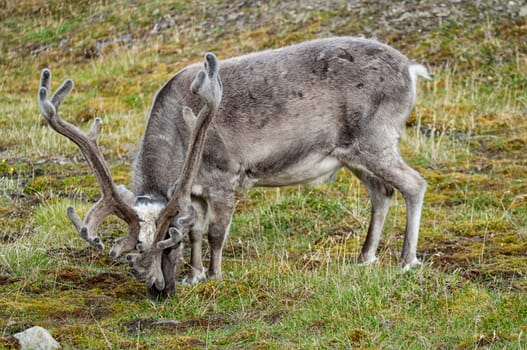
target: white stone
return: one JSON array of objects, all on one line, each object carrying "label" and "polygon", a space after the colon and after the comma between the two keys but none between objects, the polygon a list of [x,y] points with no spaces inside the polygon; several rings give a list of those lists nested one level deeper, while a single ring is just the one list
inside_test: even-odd
[{"label": "white stone", "polygon": [[55,340],[47,330],[41,327],[36,326],[16,334],[12,336],[17,339],[20,345],[20,350],[45,350],[60,349],[61,347],[59,343]]}]

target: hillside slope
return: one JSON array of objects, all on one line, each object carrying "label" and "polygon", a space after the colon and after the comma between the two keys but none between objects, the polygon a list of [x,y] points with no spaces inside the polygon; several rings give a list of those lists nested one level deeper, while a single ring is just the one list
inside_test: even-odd
[{"label": "hillside slope", "polygon": [[[496,348],[521,349],[527,347],[527,156],[527,6],[519,1],[311,1],[107,1],[0,1],[0,279],[0,347],[14,346],[7,336],[33,325],[45,326],[65,348],[314,348]],[[435,80],[419,84],[418,100],[400,147],[406,160],[428,180],[418,251],[425,265],[404,275],[396,266],[404,229],[404,200],[396,194],[382,240],[379,265],[367,267],[353,265],[365,235],[370,210],[365,188],[345,170],[333,184],[275,189],[254,189],[240,196],[225,254],[225,280],[179,287],[176,298],[155,303],[146,300],[143,286],[130,277],[126,267],[85,246],[65,216],[65,208],[72,203],[83,212],[100,196],[95,181],[77,149],[50,129],[37,111],[36,96],[40,69],[50,67],[56,84],[69,76],[77,83],[62,107],[63,117],[86,129],[97,115],[105,121],[100,143],[116,182],[129,184],[132,159],[138,148],[152,98],[161,85],[183,66],[200,60],[204,52],[213,51],[221,59],[249,52],[331,35],[355,35],[378,38],[430,68]],[[122,222],[111,217],[99,228],[107,246],[126,231]]]}]

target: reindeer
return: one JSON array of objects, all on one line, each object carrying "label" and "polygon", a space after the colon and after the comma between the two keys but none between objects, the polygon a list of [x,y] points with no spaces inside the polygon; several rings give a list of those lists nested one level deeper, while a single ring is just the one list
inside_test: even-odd
[{"label": "reindeer", "polygon": [[[235,192],[255,186],[280,186],[321,183],[334,180],[339,168],[346,167],[365,184],[371,200],[371,218],[365,242],[357,261],[363,265],[376,262],[376,252],[394,189],[404,196],[407,211],[405,235],[400,261],[404,270],[420,263],[416,256],[419,226],[426,181],[402,159],[398,149],[398,141],[415,101],[417,77],[430,78],[425,67],[410,60],[393,48],[374,40],[351,37],[335,37],[316,40],[277,49],[254,53],[217,62],[214,55],[206,54],[204,71],[196,64],[188,66],[173,76],[158,92],[154,99],[140,149],[134,165],[133,192],[114,184],[96,143],[101,121],[97,119],[86,137],[76,130],[71,136],[55,127],[66,123],[57,118],[57,109],[73,84],[68,79],[49,102],[47,98],[50,73],[44,69],[39,96],[40,110],[51,126],[77,144],[88,160],[101,186],[102,198],[88,213],[82,222],[71,207],[67,213],[81,236],[95,248],[104,249],[96,228],[105,216],[114,213],[129,224],[129,234],[116,242],[109,255],[116,258],[135,249],[137,253],[128,254],[125,258],[135,276],[147,283],[149,296],[174,293],[175,277],[182,251],[182,237],[188,233],[191,246],[191,263],[185,282],[196,283],[206,278],[222,279],[221,258],[235,206]],[[202,261],[202,236],[206,231],[210,249],[210,265],[206,273]],[[191,111],[200,109],[198,117]]]},{"label": "reindeer", "polygon": [[[218,73],[218,63],[214,54],[210,53],[205,56],[205,70],[198,72],[190,87],[190,91],[200,97],[206,103],[197,116],[186,106],[183,111],[188,131],[188,149],[182,165],[179,178],[175,180],[162,207],[156,205],[144,205],[145,199],[150,204],[151,197],[147,195],[136,196],[123,186],[116,186],[97,143],[102,126],[102,120],[97,117],[87,135],[59,117],[58,110],[63,100],[73,88],[73,81],[68,79],[57,90],[50,101],[48,94],[50,87],[51,73],[47,68],[42,71],[38,100],[40,112],[53,129],[68,138],[77,145],[87,160],[95,175],[101,190],[102,197],[87,213],[82,221],[72,206],[67,208],[67,214],[82,238],[99,250],[103,250],[104,246],[99,237],[95,234],[99,225],[106,216],[115,214],[129,225],[129,232],[127,236],[117,240],[111,250],[110,255],[115,258],[136,248],[145,254],[127,255],[127,261],[135,267],[131,272],[138,278],[147,282],[149,294],[154,297],[164,290],[169,295],[175,292],[175,273],[182,254],[182,239],[196,221],[196,213],[191,203],[191,188],[200,166],[207,129],[218,109],[222,94],[222,85]],[[145,242],[151,243],[146,248]]]}]

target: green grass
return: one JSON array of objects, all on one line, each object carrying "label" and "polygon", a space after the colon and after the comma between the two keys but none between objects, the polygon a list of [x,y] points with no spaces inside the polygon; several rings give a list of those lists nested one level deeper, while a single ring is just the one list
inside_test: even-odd
[{"label": "green grass", "polygon": [[[494,15],[464,3],[462,20],[422,21],[422,31],[409,30],[394,20],[389,31],[379,24],[383,8],[375,3],[361,9],[340,1],[308,5],[276,1],[239,5],[209,0],[203,2],[109,1],[6,1],[0,14],[0,192],[0,348],[14,346],[7,337],[34,324],[48,328],[64,348],[157,349],[173,348],[326,349],[354,348],[421,349],[523,349],[527,347],[527,184],[526,180],[527,100],[527,20]],[[328,185],[251,190],[239,196],[230,236],[224,251],[224,280],[179,287],[177,296],[157,303],[146,300],[144,286],[129,276],[126,266],[113,262],[106,253],[94,252],[77,236],[64,211],[72,203],[83,214],[98,197],[97,185],[76,147],[50,129],[37,111],[36,96],[40,69],[48,66],[54,74],[54,86],[71,77],[77,85],[62,106],[62,116],[85,130],[98,115],[104,122],[100,143],[117,183],[129,183],[133,151],[137,151],[152,97],[169,77],[187,64],[198,61],[207,50],[221,58],[323,36],[371,33],[378,37],[430,68],[435,80],[419,83],[419,96],[401,144],[402,154],[428,181],[418,251],[424,260],[423,266],[403,274],[397,265],[403,238],[405,215],[404,200],[396,193],[379,250],[380,264],[366,267],[354,265],[366,232],[370,212],[366,189],[346,171],[340,172],[337,182]],[[127,230],[117,218],[107,218],[99,230],[107,246]],[[113,43],[97,51],[97,44],[119,38],[131,34],[132,42]],[[177,24],[155,33],[151,31],[169,17]]]}]

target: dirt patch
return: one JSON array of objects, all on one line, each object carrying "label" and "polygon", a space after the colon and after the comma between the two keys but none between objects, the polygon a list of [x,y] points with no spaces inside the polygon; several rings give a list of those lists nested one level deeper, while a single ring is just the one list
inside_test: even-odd
[{"label": "dirt patch", "polygon": [[233,258],[237,258],[242,257],[246,259],[248,258],[253,259],[258,259],[258,254],[256,250],[240,240],[227,244],[224,249],[223,254],[224,257]]},{"label": "dirt patch", "polygon": [[47,251],[47,255],[49,255],[63,260],[75,262],[75,264],[80,263],[84,263],[92,265],[102,266],[106,266],[108,267],[115,264],[115,261],[110,258],[107,254],[101,253],[91,247],[88,246],[81,249],[79,249],[68,247],[63,247],[51,249]]},{"label": "dirt patch", "polygon": [[68,290],[78,290],[93,291],[104,294],[107,297],[128,300],[141,300],[145,298],[144,285],[127,274],[123,272],[103,272],[95,275],[91,275],[85,269],[69,266],[65,266],[59,269],[40,271],[44,274],[51,275],[53,280],[42,284],[39,290],[26,290],[32,292],[37,292],[41,293],[52,288],[65,291]]},{"label": "dirt patch", "polygon": [[82,281],[82,285],[87,288],[107,288],[108,286],[113,287],[117,285],[123,284],[128,282],[128,279],[124,275],[120,273],[110,272],[104,272],[95,276],[86,278]]},{"label": "dirt patch", "polygon": [[232,319],[224,315],[212,315],[209,317],[198,317],[182,321],[176,320],[167,320],[163,319],[159,320],[147,319],[142,318],[129,321],[124,324],[125,329],[132,334],[136,334],[148,329],[153,329],[176,330],[180,332],[184,332],[190,329],[208,329],[210,330],[222,328],[235,323]]},{"label": "dirt patch", "polygon": [[14,277],[8,274],[4,274],[0,273],[0,285],[4,285],[14,283],[19,281],[23,279],[16,277]]},{"label": "dirt patch", "polygon": [[0,337],[0,348],[5,349],[19,349],[20,347],[20,345],[17,339],[13,337],[9,337],[5,338],[4,337]]},{"label": "dirt patch", "polygon": [[332,228],[330,232],[326,235],[320,238],[315,241],[314,245],[318,247],[325,248],[333,247],[333,246],[345,244],[348,240],[357,236],[357,234],[351,226],[337,226],[339,227]]},{"label": "dirt patch", "polygon": [[273,312],[269,314],[264,316],[263,319],[266,323],[273,325],[277,323],[283,319],[287,313],[285,311],[281,310],[279,311]]},{"label": "dirt patch", "polygon": [[502,253],[493,250],[483,254],[475,254],[473,250],[476,243],[484,244],[482,237],[464,237],[456,239],[447,240],[439,242],[437,248],[432,248],[424,251],[424,255],[427,256],[426,261],[434,268],[447,273],[456,273],[467,280],[484,284],[495,289],[527,291],[527,276],[524,271],[521,256],[508,256]]}]

